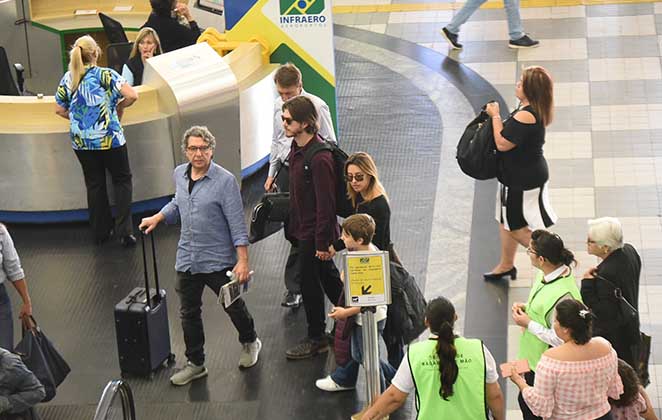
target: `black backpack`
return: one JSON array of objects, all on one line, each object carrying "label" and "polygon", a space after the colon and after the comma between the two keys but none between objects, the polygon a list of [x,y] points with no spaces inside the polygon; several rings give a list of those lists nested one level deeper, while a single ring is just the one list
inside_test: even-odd
[{"label": "black backpack", "polygon": [[348,158],[348,154],[338,147],[335,143],[329,142],[319,137],[322,143],[315,142],[307,149],[304,155],[304,167],[305,181],[308,183],[312,182],[312,174],[311,163],[313,158],[318,152],[325,151],[331,152],[333,158],[336,181],[336,214],[341,217],[345,218],[355,213],[354,209],[347,193],[347,184],[344,177],[345,165]]},{"label": "black backpack", "polygon": [[485,180],[497,177],[497,151],[493,134],[492,120],[486,112],[484,108],[477,117],[468,124],[457,146],[457,150],[456,157],[461,170],[466,174],[471,177],[478,180]]},{"label": "black backpack", "polygon": [[426,329],[425,322],[425,312],[427,304],[423,294],[417,284],[415,279],[401,264],[391,261],[390,264],[390,272],[392,303],[388,307],[385,329],[385,337],[392,339],[402,338],[406,345],[415,339]]}]

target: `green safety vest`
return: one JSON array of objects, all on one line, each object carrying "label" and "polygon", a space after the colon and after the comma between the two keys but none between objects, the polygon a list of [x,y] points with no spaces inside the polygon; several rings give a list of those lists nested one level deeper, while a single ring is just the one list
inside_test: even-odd
[{"label": "green safety vest", "polygon": [[[581,300],[581,296],[574,277],[572,273],[567,276],[558,278],[547,283],[543,283],[543,273],[539,272],[533,285],[532,286],[526,306],[526,312],[530,319],[539,323],[548,329],[552,327],[547,320],[549,313],[553,310],[560,298],[569,293],[571,294],[574,299]],[[527,359],[531,370],[535,372],[538,363],[542,355],[550,346],[525,329],[520,339],[518,355],[517,359]]]},{"label": "green safety vest", "polygon": [[408,360],[416,390],[416,406],[418,413],[417,420],[457,419],[470,420],[487,419],[488,413],[485,394],[485,379],[486,375],[485,358],[481,340],[457,337],[454,343],[457,351],[456,360],[459,370],[457,379],[453,386],[453,395],[444,400],[440,395],[441,383],[439,367],[439,361],[436,351],[437,339],[431,339],[410,345],[408,349]]}]

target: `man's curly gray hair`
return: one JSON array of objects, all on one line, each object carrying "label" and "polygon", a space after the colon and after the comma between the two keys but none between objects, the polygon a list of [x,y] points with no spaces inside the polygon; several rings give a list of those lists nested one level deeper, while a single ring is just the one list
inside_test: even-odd
[{"label": "man's curly gray hair", "polygon": [[181,144],[181,148],[183,152],[186,152],[188,145],[188,139],[191,137],[200,137],[211,147],[212,151],[215,150],[216,144],[215,138],[206,126],[192,126],[184,133]]}]

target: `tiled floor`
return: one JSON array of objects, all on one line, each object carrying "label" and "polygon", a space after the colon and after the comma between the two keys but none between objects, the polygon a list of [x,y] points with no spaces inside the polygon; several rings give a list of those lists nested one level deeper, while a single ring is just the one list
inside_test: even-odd
[{"label": "tiled floor", "polygon": [[[423,11],[335,14],[334,22],[404,39],[435,50],[465,64],[493,84],[511,106],[515,105],[514,86],[522,67],[539,64],[549,69],[555,80],[555,120],[548,129],[545,151],[551,169],[550,190],[552,204],[560,219],[554,230],[560,234],[577,256],[579,276],[598,261],[585,250],[586,221],[590,218],[610,215],[619,217],[623,223],[626,241],[632,243],[642,255],[644,266],[641,278],[640,303],[642,329],[653,334],[652,383],[647,390],[658,412],[662,404],[662,136],[662,68],[660,60],[662,45],[662,3],[618,4],[583,6],[524,8],[521,13],[525,29],[542,43],[537,49],[513,51],[507,48],[508,31],[503,10],[493,8],[481,9],[461,28],[460,41],[466,47],[460,52],[450,50],[438,31],[450,20],[460,4],[451,3],[437,10]],[[525,300],[534,272],[522,249],[516,258],[521,275],[511,283],[510,301]],[[396,0],[392,1],[336,0],[333,5],[339,5],[445,3],[438,1]],[[509,418],[519,419],[514,389],[510,387],[508,400]],[[519,329],[510,325],[508,353],[514,357]]]}]

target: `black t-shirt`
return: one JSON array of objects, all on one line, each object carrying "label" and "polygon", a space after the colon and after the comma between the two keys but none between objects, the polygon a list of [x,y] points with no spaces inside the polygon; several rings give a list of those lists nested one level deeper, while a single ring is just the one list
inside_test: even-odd
[{"label": "black t-shirt", "polygon": [[[390,217],[391,213],[388,201],[384,195],[380,195],[372,200],[359,202],[356,209],[356,214],[363,213],[370,215],[375,220],[375,233],[372,242],[379,250],[387,251],[390,244]],[[345,249],[345,245],[341,239],[334,242],[334,250],[339,251]]]},{"label": "black t-shirt", "polygon": [[195,21],[189,22],[189,27],[180,24],[177,19],[169,16],[162,16],[152,12],[149,16],[147,22],[140,28],[151,27],[156,31],[159,37],[162,49],[164,53],[195,44],[201,33],[200,29]]},{"label": "black t-shirt", "polygon": [[[549,175],[547,163],[543,155],[543,146],[545,142],[545,127],[530,105],[512,113],[510,118],[505,121],[501,133],[504,138],[517,145],[512,149],[505,152],[499,152],[500,166],[499,164],[498,178],[501,183],[509,187],[525,190],[529,190],[540,187],[547,182]],[[535,124],[528,124],[517,121],[513,116],[520,111],[527,111],[533,114],[536,120]]]}]

